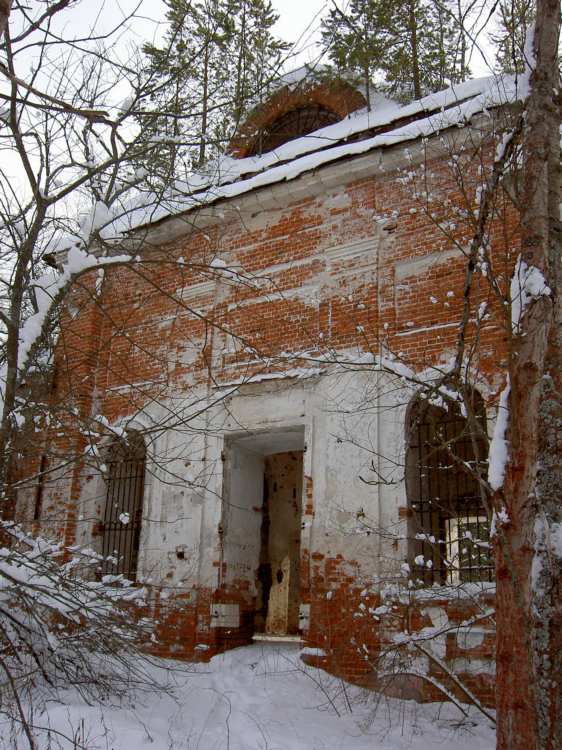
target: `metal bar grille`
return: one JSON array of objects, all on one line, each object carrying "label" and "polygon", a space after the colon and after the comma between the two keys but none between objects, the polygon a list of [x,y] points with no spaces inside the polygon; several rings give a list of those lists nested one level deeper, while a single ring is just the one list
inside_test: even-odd
[{"label": "metal bar grille", "polygon": [[412,562],[413,578],[426,584],[452,584],[476,581],[492,581],[494,577],[494,566],[489,543],[489,522],[481,498],[478,483],[465,467],[484,473],[486,463],[483,459],[484,447],[481,441],[476,441],[476,453],[467,420],[457,412],[425,404],[417,408],[411,424],[409,450],[414,454],[408,465],[413,474],[410,478],[410,506],[414,512],[412,528],[414,534]]},{"label": "metal bar grille", "polygon": [[336,113],[316,104],[309,105],[289,111],[277,119],[268,127],[263,129],[260,133],[251,155],[257,155],[268,152],[295,138],[307,135],[321,128],[338,122],[340,118]]},{"label": "metal bar grille", "polygon": [[123,441],[115,442],[110,451],[110,456],[107,462],[109,475],[107,486],[103,533],[103,553],[104,559],[102,566],[103,574],[123,575],[130,580],[136,580],[141,528],[145,473],[146,451],[141,436],[129,434],[127,442]]}]

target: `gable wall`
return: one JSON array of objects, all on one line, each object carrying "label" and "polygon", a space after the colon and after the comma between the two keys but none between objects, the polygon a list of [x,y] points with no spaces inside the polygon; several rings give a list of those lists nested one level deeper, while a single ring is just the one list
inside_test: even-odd
[{"label": "gable wall", "polygon": [[[129,420],[150,431],[149,468],[141,549],[141,571],[154,588],[155,605],[164,623],[163,649],[189,655],[198,644],[206,653],[249,637],[243,626],[256,592],[252,582],[225,576],[221,532],[225,440],[232,432],[303,426],[306,438],[301,586],[303,593],[302,626],[316,645],[338,650],[338,666],[346,674],[363,674],[369,666],[348,633],[357,627],[361,593],[378,574],[392,579],[405,552],[400,530],[405,529],[407,510],[401,471],[395,465],[403,456],[405,409],[414,390],[402,382],[357,363],[365,353],[394,352],[420,370],[444,362],[454,353],[463,296],[465,259],[434,221],[449,222],[447,231],[465,246],[473,228],[454,209],[465,205],[442,157],[427,165],[435,201],[429,209],[407,163],[386,173],[373,155],[372,174],[354,180],[349,161],[339,164],[339,183],[319,190],[316,173],[299,179],[301,197],[291,202],[291,183],[286,186],[287,200],[269,209],[225,213],[225,219],[156,249],[145,249],[139,268],[108,270],[98,293],[93,279],[75,313],[63,326],[59,348],[56,398],[67,400],[70,394],[83,421],[101,414],[112,424],[126,426]],[[96,543],[106,486],[95,461],[85,461],[79,471],[61,476],[45,493],[43,520],[65,534],[67,542]],[[502,383],[495,366],[505,356],[502,323],[497,317],[484,326],[473,366],[476,382],[487,399]],[[511,246],[516,226],[513,214],[498,222],[497,257],[508,266],[506,248]],[[370,523],[394,529],[396,540],[358,533],[358,518],[364,510]],[[393,483],[375,488],[363,482],[373,459]],[[224,612],[217,605],[238,605],[240,627],[216,627]],[[378,648],[381,634],[368,627],[361,637],[370,649]],[[179,615],[161,594],[184,597]],[[78,451],[82,454],[87,438],[76,436]],[[467,163],[465,178],[476,172],[477,166]],[[309,184],[311,196],[303,197],[303,180]],[[164,418],[170,428],[156,429]]]}]

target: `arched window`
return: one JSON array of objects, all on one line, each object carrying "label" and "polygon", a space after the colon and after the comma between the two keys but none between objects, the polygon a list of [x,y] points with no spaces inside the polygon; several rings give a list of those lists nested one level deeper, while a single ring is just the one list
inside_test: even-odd
[{"label": "arched window", "polygon": [[410,563],[413,579],[427,583],[452,584],[475,581],[493,581],[494,567],[489,544],[489,521],[482,499],[479,483],[474,473],[484,476],[487,468],[484,436],[486,427],[485,409],[482,398],[475,390],[471,392],[471,410],[475,417],[473,431],[458,404],[436,405],[418,396],[410,407],[408,418],[406,469],[407,492],[410,510]]},{"label": "arched window", "polygon": [[309,134],[319,129],[340,121],[341,117],[336,113],[316,104],[312,104],[298,108],[293,109],[280,116],[270,125],[260,131],[255,143],[248,155],[259,155],[271,151],[289,141]]},{"label": "arched window", "polygon": [[142,436],[138,433],[130,431],[125,438],[116,440],[108,447],[106,462],[108,474],[105,509],[103,525],[103,544],[102,553],[105,559],[101,567],[104,574],[122,574],[131,581],[136,580],[138,556],[140,541],[145,476],[146,450]]}]

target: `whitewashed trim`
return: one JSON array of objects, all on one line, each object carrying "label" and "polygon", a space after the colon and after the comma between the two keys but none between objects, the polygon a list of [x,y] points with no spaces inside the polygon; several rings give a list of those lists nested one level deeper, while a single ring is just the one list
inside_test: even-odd
[{"label": "whitewashed trim", "polygon": [[176,297],[183,302],[193,299],[214,295],[217,283],[216,280],[212,280],[178,288],[176,291]]}]

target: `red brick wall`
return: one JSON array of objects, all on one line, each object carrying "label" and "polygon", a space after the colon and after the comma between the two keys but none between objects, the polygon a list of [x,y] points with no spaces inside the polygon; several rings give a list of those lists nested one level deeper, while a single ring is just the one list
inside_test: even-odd
[{"label": "red brick wall", "polygon": [[[313,558],[311,625],[306,635],[306,646],[324,650],[325,656],[306,655],[305,661],[363,685],[381,690],[390,696],[404,697],[424,701],[441,701],[447,691],[463,702],[470,702],[468,696],[450,676],[447,669],[486,706],[493,706],[495,697],[495,677],[493,673],[495,652],[494,594],[490,589],[466,595],[466,589],[442,589],[434,593],[428,590],[411,591],[399,579],[392,582],[389,589],[380,591],[380,585],[371,585],[361,573],[360,566],[339,558],[331,559],[316,553]],[[437,655],[439,660],[420,659],[421,653],[407,643],[418,638],[424,648]],[[431,620],[434,610],[443,618],[438,626]]]},{"label": "red brick wall", "polygon": [[[453,239],[465,247],[474,229],[469,218],[460,216],[454,208],[466,209],[465,200],[442,158],[428,165],[435,199],[427,215],[425,200],[414,198],[414,182],[396,171],[351,182],[327,195],[299,200],[268,214],[248,216],[189,234],[157,250],[146,250],[135,268],[106,269],[102,290],[96,294],[94,273],[68,302],[80,312],[64,317],[57,354],[57,387],[53,400],[76,406],[76,417],[66,416],[65,436],[54,432],[52,440],[57,452],[83,454],[87,439],[78,429],[94,413],[103,414],[110,422],[135,413],[147,403],[189,386],[227,382],[259,372],[311,365],[307,357],[346,350],[379,352],[382,344],[419,369],[440,362],[455,349],[462,303],[466,259],[449,255],[442,263],[438,255],[450,251]],[[355,561],[324,557],[325,551],[302,549],[302,602],[311,604],[311,627],[306,642],[328,650],[327,666],[347,676],[362,680],[373,674],[371,660],[361,650],[376,653],[384,639],[381,628],[359,617],[363,572]],[[154,593],[160,652],[192,657],[198,644],[209,647],[198,652],[204,656],[251,638],[252,596],[241,587],[215,591],[198,589],[193,601],[179,599],[180,610]],[[477,277],[482,296],[473,304],[472,319],[478,303],[489,298],[493,316],[479,332],[481,344],[471,353],[476,384],[499,385],[498,367],[506,356],[504,310],[489,293],[487,278]],[[58,530],[69,544],[76,539],[76,505],[84,478],[82,460],[76,463],[65,484],[51,491],[49,507],[63,522]],[[509,257],[518,221],[510,209],[499,206],[493,250],[501,285],[509,278],[512,262]],[[238,602],[242,626],[234,633],[209,628],[209,608],[212,601]],[[356,268],[354,260],[329,262],[324,254],[326,249],[373,237],[371,256]],[[243,270],[243,282],[236,285],[209,266],[215,256]],[[305,515],[311,518],[322,498],[312,497],[312,479],[307,479]],[[475,686],[488,703],[492,700],[492,687],[484,675]],[[217,280],[217,287],[192,294],[192,286]],[[452,221],[448,240],[434,222]],[[465,168],[465,180],[476,174],[479,158]],[[491,635],[483,645],[482,659],[491,659]],[[293,360],[286,353],[305,352],[306,358]],[[419,269],[412,261],[434,258]],[[473,324],[469,325],[469,339],[477,333]],[[442,604],[451,613],[451,603]]]},{"label": "red brick wall", "polygon": [[301,85],[294,87],[285,87],[277,92],[264,104],[255,109],[247,119],[231,141],[229,145],[228,151],[238,158],[243,158],[250,154],[258,132],[262,129],[267,127],[288,112],[313,104],[319,105],[338,115],[342,120],[350,113],[366,106],[366,101],[363,95],[350,85],[341,80],[320,84],[303,81]]}]

